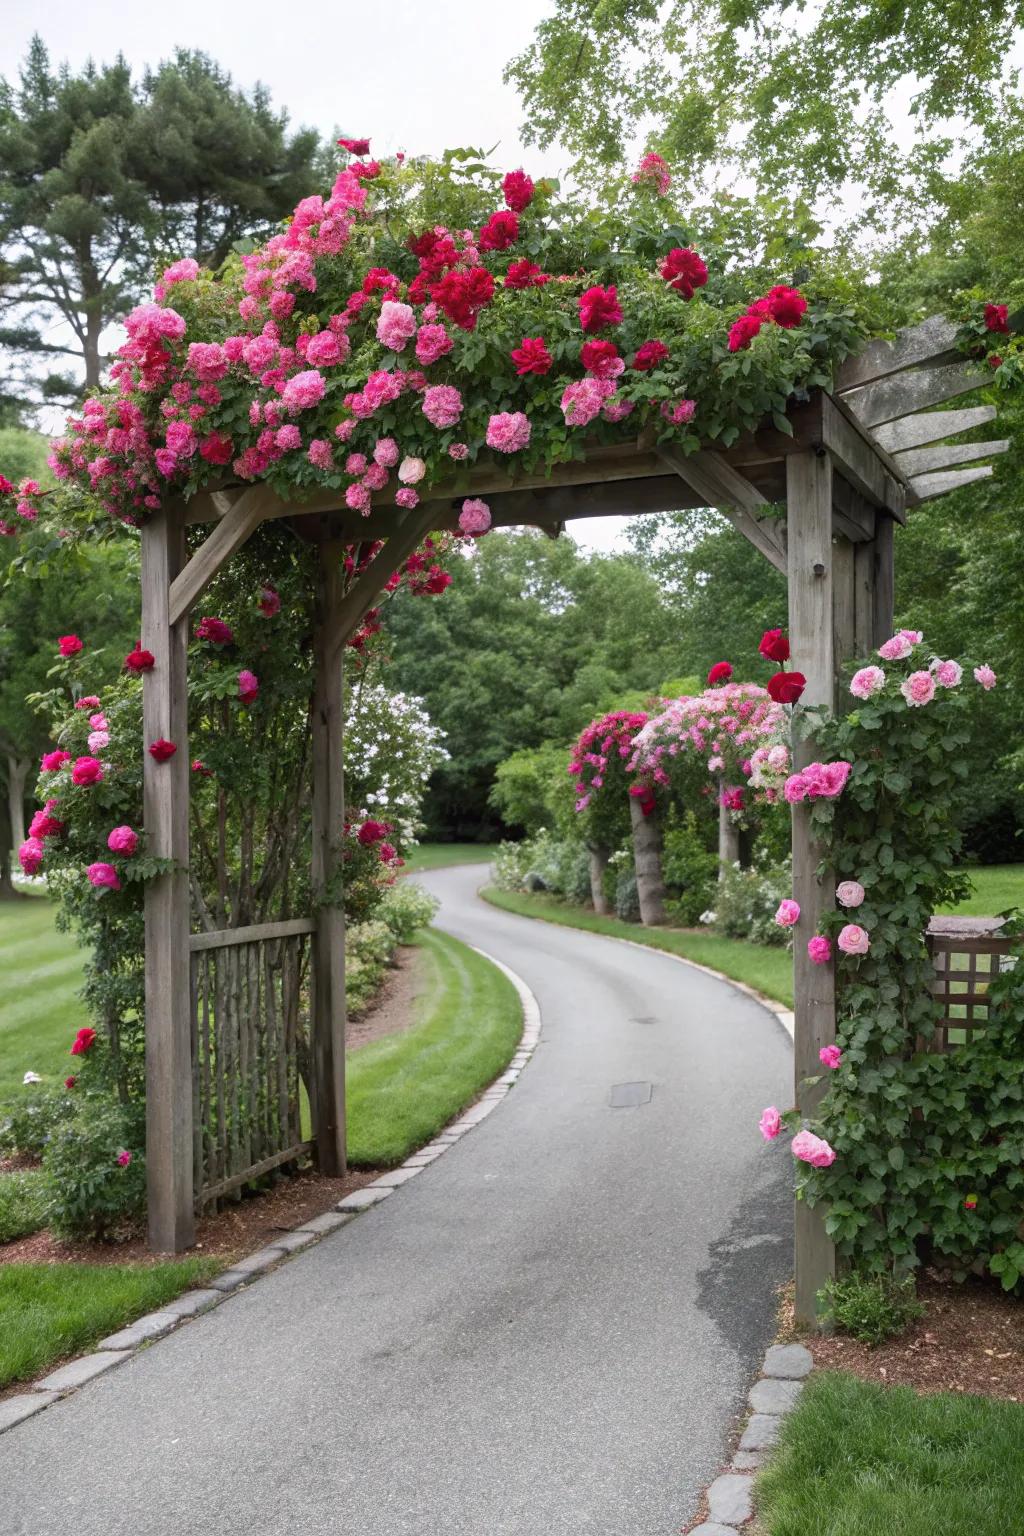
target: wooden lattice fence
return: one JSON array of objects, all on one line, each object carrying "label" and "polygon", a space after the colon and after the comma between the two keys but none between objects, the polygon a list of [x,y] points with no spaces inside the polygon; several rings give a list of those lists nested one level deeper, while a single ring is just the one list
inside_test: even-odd
[{"label": "wooden lattice fence", "polygon": [[934,1053],[943,1053],[969,1042],[987,1027],[989,1015],[988,988],[1001,969],[1013,962],[1009,958],[1018,941],[1000,935],[1001,920],[994,918],[971,918],[935,917],[929,926],[927,941],[935,970],[932,992],[938,1011],[934,1032],[929,1040],[918,1039],[917,1049]]}]

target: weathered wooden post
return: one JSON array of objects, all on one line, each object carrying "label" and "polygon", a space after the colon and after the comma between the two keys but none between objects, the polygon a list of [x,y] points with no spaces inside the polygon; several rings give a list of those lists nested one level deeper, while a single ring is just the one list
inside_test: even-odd
[{"label": "weathered wooden post", "polygon": [[740,837],[739,828],[732,819],[731,813],[724,801],[725,785],[724,780],[719,780],[719,817],[718,840],[719,880],[723,877],[725,867],[737,864],[740,859]]},{"label": "weathered wooden post", "polygon": [[604,878],[609,862],[609,852],[606,847],[592,843],[588,845],[589,873],[592,904],[597,915],[607,915],[609,906],[604,887]]},{"label": "weathered wooden post", "polygon": [[[832,461],[826,449],[793,453],[787,460],[787,533],[790,642],[795,665],[807,678],[802,704],[833,707],[835,695],[833,622]],[[816,873],[823,853],[811,833],[808,806],[803,802],[792,807],[793,892],[802,914],[794,931],[795,1091],[797,1105],[804,1114],[813,1114],[824,1087],[805,1088],[804,1079],[822,1074],[818,1051],[835,1040],[835,991],[833,966],[813,964],[807,952],[807,942],[816,930],[820,915],[834,905],[835,880],[833,872]],[[796,1318],[813,1323],[817,1313],[817,1292],[835,1272],[835,1248],[825,1231],[823,1212],[798,1200],[795,1215]],[[802,740],[794,745],[794,767],[798,769],[816,758],[813,744]]]},{"label": "weathered wooden post", "polygon": [[665,891],[662,867],[662,835],[656,808],[644,815],[640,798],[629,796],[638,901],[642,923],[646,926],[656,926],[666,923]]},{"label": "weathered wooden post", "polygon": [[[142,646],[154,655],[154,668],[145,674],[143,693],[143,798],[147,853],[175,861],[175,869],[145,883],[145,935],[146,1146],[149,1246],[156,1251],[177,1252],[191,1246],[195,1237],[192,1122],[193,1114],[189,937],[189,769],[187,679],[187,615],[170,622],[170,586],[185,563],[185,533],[181,505],[170,500],[142,527]],[[173,742],[177,750],[167,761],[159,762],[147,750],[157,739]]]},{"label": "weathered wooden post", "polygon": [[345,924],[341,881],[341,848],[344,820],[343,757],[343,637],[336,626],[342,595],[341,561],[344,551],[340,542],[330,539],[320,545],[314,648],[316,672],[312,724],[312,832],[311,879],[316,921],[313,966],[313,1009],[311,1023],[311,1110],[318,1167],[323,1174],[340,1175],[346,1171],[345,1074]]}]

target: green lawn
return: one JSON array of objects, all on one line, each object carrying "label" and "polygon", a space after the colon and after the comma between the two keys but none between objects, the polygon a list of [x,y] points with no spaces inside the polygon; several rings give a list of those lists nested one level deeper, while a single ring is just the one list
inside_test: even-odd
[{"label": "green lawn", "polygon": [[431,1137],[466,1106],[506,1067],[518,1044],[522,1029],[522,1009],[516,990],[500,971],[465,945],[436,930],[427,929],[416,940],[430,967],[430,982],[419,1002],[419,1019],[409,1030],[376,1040],[351,1053],[347,1063],[348,1152],[351,1164],[371,1167],[397,1164]]},{"label": "green lawn", "polygon": [[1024,1406],[965,1395],[918,1396],[910,1388],[884,1388],[837,1371],[813,1375],[793,1413],[785,1421],[778,1448],[755,1485],[760,1536],[1006,1536],[1024,1527]]},{"label": "green lawn", "polygon": [[974,887],[974,893],[961,904],[941,910],[964,915],[994,916],[1012,907],[1018,907],[1024,910],[1024,864],[1008,864],[969,869],[969,873]]},{"label": "green lawn", "polygon": [[655,949],[665,950],[716,970],[759,991],[789,1008],[793,1007],[792,960],[789,950],[756,945],[740,940],[667,928],[654,929],[612,918],[599,916],[589,909],[565,903],[550,896],[514,893],[487,886],[481,894],[492,904],[513,913],[620,938],[626,938]]},{"label": "green lawn", "polygon": [[0,1389],[13,1381],[32,1379],[61,1357],[85,1352],[105,1336],[179,1295],[183,1290],[207,1281],[224,1266],[219,1259],[205,1257],[148,1266],[11,1264],[0,1267]]},{"label": "green lawn", "polygon": [[82,956],[72,936],[55,930],[53,905],[44,896],[34,895],[0,904],[0,1103],[21,1088],[25,1072],[32,1069],[46,1079],[61,1081],[70,1069],[69,1049],[77,1029],[90,1021],[77,994],[83,982]]},{"label": "green lawn", "polygon": [[492,859],[496,850],[496,845],[475,843],[424,843],[416,846],[406,860],[405,870],[408,874],[465,863],[485,863]]}]

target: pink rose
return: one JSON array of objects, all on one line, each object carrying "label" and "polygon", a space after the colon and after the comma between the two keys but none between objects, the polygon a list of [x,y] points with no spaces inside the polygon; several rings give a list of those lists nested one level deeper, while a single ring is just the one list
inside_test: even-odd
[{"label": "pink rose", "polygon": [[459,419],[462,413],[463,404],[460,392],[453,386],[441,384],[429,387],[424,391],[421,408],[427,419],[440,430],[453,426]]},{"label": "pink rose", "polygon": [[840,883],[836,890],[836,898],[839,904],[847,908],[855,908],[862,904],[865,898],[865,889],[858,881],[849,880]]},{"label": "pink rose", "polygon": [[958,686],[962,678],[962,668],[955,660],[935,660],[932,665],[932,670],[937,684],[944,688],[952,688]]},{"label": "pink rose", "polygon": [[128,1167],[132,1160],[133,1155],[131,1151],[123,1148],[117,1155],[116,1160],[117,1165],[123,1168]]},{"label": "pink rose", "polygon": [[800,917],[800,906],[795,900],[783,898],[775,915],[775,923],[782,927],[791,927],[797,923]]},{"label": "pink rose", "polygon": [[18,850],[18,856],[23,872],[27,875],[36,875],[43,861],[45,850],[43,842],[37,837],[31,836],[21,844]]},{"label": "pink rose", "polygon": [[308,408],[318,403],[324,396],[326,384],[322,375],[317,370],[309,370],[296,374],[285,383],[282,392],[282,399],[286,408],[292,412]]},{"label": "pink rose", "polygon": [[986,663],[974,669],[974,674],[975,679],[986,691],[990,690],[995,686],[997,679],[995,673]]},{"label": "pink rose", "polygon": [[901,629],[897,632],[913,646],[920,643],[923,638],[923,632],[909,629]]},{"label": "pink rose", "polygon": [[878,650],[878,654],[885,660],[901,660],[909,656],[913,647],[906,635],[899,633],[883,644]]},{"label": "pink rose", "polygon": [[935,694],[935,680],[931,672],[925,671],[918,671],[909,675],[900,686],[900,690],[909,707],[917,707],[925,705],[933,699]]},{"label": "pink rose", "polygon": [[416,507],[419,502],[419,497],[417,492],[410,487],[403,487],[396,492],[395,499],[396,505],[410,510]]},{"label": "pink rose", "polygon": [[87,867],[86,874],[89,881],[94,887],[120,890],[120,881],[116,871],[110,863],[96,862]]},{"label": "pink rose", "polygon": [[807,1130],[797,1133],[791,1144],[791,1151],[796,1158],[808,1163],[817,1168],[829,1167],[835,1160],[836,1154],[827,1142]]},{"label": "pink rose", "polygon": [[421,458],[408,456],[401,461],[398,472],[398,478],[405,485],[414,485],[423,479],[426,473],[426,464]]},{"label": "pink rose", "polygon": [[807,942],[807,950],[809,957],[814,964],[823,965],[828,963],[831,958],[831,943],[827,937],[820,935],[815,935]]},{"label": "pink rose", "polygon": [[846,924],[839,933],[837,941],[838,946],[844,953],[852,955],[862,955],[868,953],[870,946],[870,937],[866,930],[855,924]]},{"label": "pink rose", "polygon": [[850,692],[859,699],[866,700],[879,691],[884,686],[885,674],[882,668],[872,665],[860,669],[854,675],[850,684]]},{"label": "pink rose", "polygon": [[413,308],[409,304],[386,300],[382,304],[376,330],[377,339],[390,351],[399,352],[404,348],[410,338],[416,334],[417,326]]},{"label": "pink rose", "polygon": [[72,781],[75,785],[82,786],[92,785],[100,782],[104,776],[102,764],[96,758],[88,756],[81,756],[75,762],[72,769]]},{"label": "pink rose", "polygon": [[491,512],[486,502],[479,498],[469,498],[463,502],[459,517],[459,528],[464,535],[475,537],[487,532],[491,525]]},{"label": "pink rose", "polygon": [[764,1109],[759,1122],[759,1130],[766,1141],[774,1139],[779,1135],[782,1128],[782,1122],[780,1114],[776,1107],[771,1106]]},{"label": "pink rose", "polygon": [[105,730],[97,729],[90,732],[87,739],[87,743],[90,753],[94,754],[101,751],[109,745],[109,733]]},{"label": "pink rose", "polygon": [[525,448],[530,442],[531,429],[529,420],[523,412],[494,413],[489,418],[486,434],[487,445],[496,451],[512,453]]},{"label": "pink rose", "polygon": [[248,706],[256,700],[259,692],[259,682],[257,677],[250,669],[241,669],[238,675],[238,698],[243,705]]},{"label": "pink rose", "polygon": [[395,438],[385,437],[377,440],[373,452],[374,462],[386,468],[393,468],[399,461],[399,448]]},{"label": "pink rose", "polygon": [[833,1044],[822,1048],[819,1052],[819,1059],[824,1066],[830,1070],[836,1070],[841,1065],[842,1053],[839,1047]]},{"label": "pink rose", "polygon": [[138,846],[138,835],[130,826],[122,825],[113,829],[108,836],[107,845],[110,851],[129,857],[135,854]]}]

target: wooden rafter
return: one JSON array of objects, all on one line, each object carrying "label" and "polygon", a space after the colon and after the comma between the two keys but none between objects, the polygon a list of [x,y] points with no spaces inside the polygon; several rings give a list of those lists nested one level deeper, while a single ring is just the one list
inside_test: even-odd
[{"label": "wooden rafter", "polygon": [[931,411],[919,414],[911,414],[879,426],[872,433],[873,439],[886,451],[892,454],[941,440],[989,423],[996,418],[996,408],[990,404],[943,411]]}]

